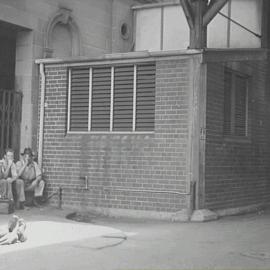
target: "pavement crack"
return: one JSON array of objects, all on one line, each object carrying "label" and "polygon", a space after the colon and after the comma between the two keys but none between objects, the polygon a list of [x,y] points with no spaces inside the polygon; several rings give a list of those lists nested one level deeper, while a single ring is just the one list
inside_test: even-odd
[{"label": "pavement crack", "polygon": [[270,253],[268,252],[240,252],[240,255],[243,256],[252,258],[262,260],[269,260],[270,258]]},{"label": "pavement crack", "polygon": [[[103,249],[115,247],[120,245],[125,241],[127,240],[127,236],[125,235],[103,235],[98,238],[94,239],[91,240],[94,240],[86,244],[81,244],[73,245],[73,247],[78,248],[96,250],[101,250]],[[103,243],[104,239],[111,239],[115,241],[112,243]],[[117,241],[118,240],[120,241]],[[118,242],[115,242],[116,241]]]},{"label": "pavement crack", "polygon": [[101,250],[107,248],[115,247],[122,244],[126,239],[122,238],[123,239],[119,242],[114,244],[108,245],[101,247],[95,249],[97,250]]}]

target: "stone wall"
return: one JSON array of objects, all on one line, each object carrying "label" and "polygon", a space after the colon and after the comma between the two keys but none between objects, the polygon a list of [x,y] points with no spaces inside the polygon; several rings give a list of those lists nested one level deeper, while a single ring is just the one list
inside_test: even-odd
[{"label": "stone wall", "polygon": [[37,116],[38,84],[38,71],[37,67],[34,63],[35,59],[43,58],[45,54],[44,49],[44,45],[46,42],[46,30],[51,19],[55,16],[61,7],[71,12],[72,20],[78,27],[78,31],[80,39],[80,55],[94,57],[107,53],[127,51],[127,48],[131,48],[132,39],[123,40],[119,34],[120,21],[125,20],[130,23],[132,20],[129,10],[129,6],[135,1],[126,1],[118,0],[114,1],[108,0],[79,0],[75,1],[67,0],[19,0],[9,1],[5,0],[0,2],[0,6],[1,12],[0,17],[0,21],[10,24],[10,27],[15,27],[17,31],[16,47],[15,86],[16,90],[23,92],[23,101],[21,131],[21,149],[27,146],[36,145]]}]

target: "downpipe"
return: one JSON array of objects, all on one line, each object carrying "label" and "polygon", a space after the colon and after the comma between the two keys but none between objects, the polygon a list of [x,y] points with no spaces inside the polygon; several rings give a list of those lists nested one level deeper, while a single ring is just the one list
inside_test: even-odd
[{"label": "downpipe", "polygon": [[[189,215],[190,217],[195,208],[196,203],[195,200],[196,184],[193,180],[192,182],[191,180],[189,190],[188,192],[180,192],[168,190],[160,190],[148,189],[142,190],[138,189],[116,188],[103,188],[104,191],[111,191],[111,190],[115,191],[126,192],[141,193],[143,192],[157,194],[171,194],[181,196],[188,196],[190,201],[189,202]],[[83,176],[79,178],[84,181],[84,186],[72,186],[64,185],[58,186],[56,191],[49,195],[46,201],[49,201],[52,197],[57,196],[58,200],[58,208],[62,210],[63,200],[63,194],[64,190],[72,189],[73,190],[81,191],[85,191],[89,190],[89,179],[87,176]]]},{"label": "downpipe", "polygon": [[[109,191],[114,190],[112,191],[128,192],[141,193],[143,192],[157,194],[170,194],[182,196],[188,196],[190,201],[188,212],[189,210],[189,215],[191,215],[195,208],[195,194],[196,186],[194,181],[191,181],[190,184],[189,191],[187,192],[180,192],[168,190],[161,190],[147,189],[143,190],[139,189],[116,188],[103,188],[104,191]],[[84,179],[85,183],[84,187],[80,187],[80,186],[76,187],[72,186],[60,186],[58,187],[58,191],[52,194],[53,195],[58,195],[58,208],[62,210],[63,198],[63,191],[66,189],[70,189],[74,190],[83,191],[89,190],[89,180],[87,176],[82,176],[84,177],[80,177],[80,179]]]},{"label": "downpipe", "polygon": [[[39,130],[39,134],[38,139],[39,137],[38,146],[38,161],[41,168],[42,168],[43,162],[43,143],[44,121],[45,101],[45,85],[46,79],[44,67],[44,63],[39,63],[39,70],[41,82],[40,103],[40,113]],[[68,188],[68,186],[59,186],[56,191],[51,194],[46,198],[45,202],[49,201],[52,197],[57,196],[58,198],[58,208],[60,209],[62,208],[63,194],[63,190],[64,188]],[[80,177],[80,179],[84,179],[85,183],[84,182],[84,187],[79,186],[72,189],[81,190],[87,190],[89,189],[88,178],[87,176],[82,176],[84,177]]]},{"label": "downpipe", "polygon": [[38,153],[38,161],[41,168],[42,168],[43,158],[43,140],[44,122],[44,112],[45,94],[45,82],[46,78],[45,77],[44,64],[42,63],[39,64],[39,69],[41,81],[41,91],[40,96],[41,94],[40,103],[40,113],[39,130],[39,134]]},{"label": "downpipe", "polygon": [[[188,196],[190,199],[189,214],[191,215],[195,208],[195,203],[196,205],[195,198],[196,184],[194,181],[190,182],[190,188],[189,192],[181,192],[166,190],[159,190],[147,189],[143,190],[137,189],[117,188],[105,188],[102,190],[109,190],[125,192],[133,192],[137,193],[137,192],[141,193],[142,192],[158,194],[172,194],[182,196]],[[47,199],[46,201],[47,201],[53,197],[56,196],[58,197],[58,208],[62,210],[63,200],[63,191],[69,189],[80,191],[85,191],[89,190],[89,180],[87,176],[84,176],[79,178],[84,180],[84,187],[78,186],[73,186],[63,185],[58,187],[56,191],[51,194]]]},{"label": "downpipe", "polygon": [[188,197],[189,202],[188,203],[188,209],[187,207],[189,217],[190,217],[195,209],[196,203],[196,195],[195,197],[196,191],[196,182],[194,181],[190,181],[189,190],[190,191],[185,192],[181,192],[170,190],[164,190],[146,189],[143,190],[141,189],[116,188],[104,188],[104,190],[110,190],[124,192],[143,193],[162,194],[169,194]]}]

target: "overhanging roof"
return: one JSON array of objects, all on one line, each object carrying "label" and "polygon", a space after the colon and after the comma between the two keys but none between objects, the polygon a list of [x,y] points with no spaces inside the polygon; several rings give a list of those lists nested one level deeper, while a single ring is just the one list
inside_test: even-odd
[{"label": "overhanging roof", "polygon": [[161,2],[158,0],[134,0],[137,2],[141,4],[145,4],[154,3]]}]

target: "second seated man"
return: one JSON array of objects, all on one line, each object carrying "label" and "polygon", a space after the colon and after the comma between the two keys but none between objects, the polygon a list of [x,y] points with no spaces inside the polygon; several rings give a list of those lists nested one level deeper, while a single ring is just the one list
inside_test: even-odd
[{"label": "second seated man", "polygon": [[39,166],[33,159],[33,153],[31,148],[25,148],[22,154],[22,159],[16,163],[18,177],[16,181],[16,193],[17,195],[16,208],[20,209],[24,209],[25,195],[25,191],[34,191],[34,197],[33,202],[35,206],[40,206],[40,201],[42,197],[45,184],[44,180],[42,180],[42,174],[41,170]]}]

